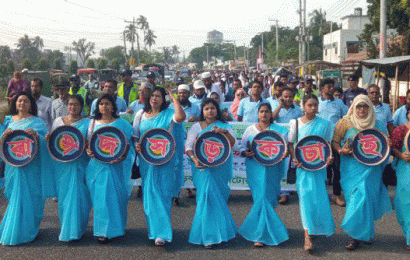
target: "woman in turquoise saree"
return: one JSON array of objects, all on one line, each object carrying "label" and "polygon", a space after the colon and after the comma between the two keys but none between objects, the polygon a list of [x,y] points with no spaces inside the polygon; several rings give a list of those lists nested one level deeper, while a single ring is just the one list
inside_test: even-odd
[{"label": "woman in turquoise saree", "polygon": [[[296,180],[296,186],[299,198],[299,203],[301,219],[305,234],[304,250],[309,252],[313,250],[314,246],[310,236],[315,235],[322,235],[329,236],[333,234],[335,230],[335,225],[331,210],[325,182],[327,177],[326,168],[314,171],[309,171],[302,168],[300,163],[296,158],[293,149],[293,145],[303,138],[308,136],[315,135],[320,136],[330,143],[333,135],[333,126],[329,121],[316,116],[318,109],[318,98],[314,95],[305,95],[303,99],[304,115],[298,119],[290,121],[289,140],[291,144],[291,150],[293,162],[297,167]],[[333,156],[326,159],[328,164],[332,164]],[[298,128],[298,133],[296,137],[296,125]]]},{"label": "woman in turquoise saree", "polygon": [[235,144],[236,140],[231,126],[223,121],[221,112],[219,109],[219,105],[214,99],[206,99],[202,102],[201,109],[200,122],[194,124],[188,132],[185,146],[186,154],[191,160],[191,169],[194,185],[197,190],[196,200],[197,204],[196,210],[189,237],[189,242],[194,244],[203,245],[210,250],[216,244],[228,241],[236,236],[237,228],[234,220],[227,205],[227,201],[230,194],[230,189],[228,184],[232,177],[233,171],[233,163],[232,152],[226,162],[219,166],[211,168],[203,166],[194,155],[194,143],[197,137],[201,134],[208,131],[213,131],[224,134],[228,139],[232,148]]},{"label": "woman in turquoise saree", "polygon": [[[165,245],[165,241],[172,242],[171,208],[172,204],[172,197],[181,186],[180,181],[177,177],[179,159],[178,154],[174,154],[170,161],[161,165],[154,165],[149,163],[142,158],[138,158],[142,180],[143,202],[148,229],[148,238],[155,240],[155,245],[160,246]],[[155,87],[149,100],[144,109],[139,111],[135,116],[133,125],[136,136],[140,137],[147,131],[153,128],[158,128],[169,129],[171,124],[182,123],[185,119],[185,114],[178,100],[168,91],[169,96],[173,103],[175,109],[170,109],[166,100],[166,93],[164,88]],[[179,137],[180,133],[175,132],[176,128],[172,127],[171,132],[174,137],[176,142],[182,142]],[[141,146],[139,142],[136,146],[136,152],[141,153]]]},{"label": "woman in turquoise saree", "polygon": [[[91,151],[88,147],[87,154],[92,157],[86,169],[86,182],[90,192],[94,215],[93,221],[94,235],[99,243],[106,244],[113,238],[124,235],[127,221],[127,206],[129,198],[133,185],[131,178],[131,170],[135,157],[135,152],[132,148],[120,158],[113,162],[109,163],[104,163],[94,159]],[[114,97],[108,94],[105,94],[98,99],[95,114],[95,118],[90,122],[87,135],[90,138],[93,132],[101,127],[110,126],[120,129],[125,135],[131,147],[132,147],[133,128],[125,119],[118,118],[116,105]]]},{"label": "woman in turquoise saree", "polygon": [[392,211],[391,203],[386,188],[382,182],[382,173],[386,163],[384,163],[374,166],[365,165],[356,160],[352,155],[352,149],[350,142],[358,132],[367,129],[375,128],[387,134],[387,126],[376,119],[374,109],[372,104],[368,97],[364,95],[358,95],[354,100],[348,112],[336,125],[332,143],[334,150],[338,151],[341,156],[340,173],[341,171],[341,185],[345,195],[346,203],[346,212],[342,224],[343,229],[352,239],[346,247],[347,250],[355,250],[359,245],[361,241],[368,243],[372,243],[375,235],[374,226],[374,222],[382,217],[384,214]]},{"label": "woman in turquoise saree", "polygon": [[[58,201],[58,205],[60,224],[61,229],[59,237],[59,241],[75,241],[81,239],[88,226],[89,215],[91,208],[91,200],[89,191],[86,182],[86,169],[89,159],[85,151],[78,159],[68,162],[61,162],[54,160],[54,169]],[[87,132],[90,120],[89,118],[82,118],[82,113],[84,101],[82,97],[78,95],[69,96],[67,108],[69,115],[61,117],[55,119],[52,126],[52,131],[61,126],[70,125],[77,128],[87,140]]]},{"label": "woman in turquoise saree", "polygon": [[278,197],[280,193],[280,182],[284,173],[286,168],[286,163],[282,160],[287,157],[288,153],[284,155],[281,161],[274,165],[270,166],[266,166],[258,162],[253,157],[255,153],[248,148],[257,134],[265,130],[272,130],[278,132],[287,140],[288,130],[284,127],[273,123],[272,118],[272,111],[269,103],[262,103],[258,108],[258,124],[251,125],[247,128],[242,137],[241,144],[241,155],[246,157],[245,161],[247,177],[247,181],[252,192],[253,202],[252,208],[238,231],[247,240],[254,242],[254,246],[259,247],[266,245],[277,245],[289,239],[288,233],[286,227],[275,210],[278,204]]},{"label": "woman in turquoise saree", "polygon": [[51,177],[51,170],[46,166],[49,159],[45,139],[47,128],[43,120],[37,116],[37,108],[35,100],[30,94],[22,92],[13,99],[10,110],[11,115],[6,117],[3,123],[3,128],[6,129],[3,133],[3,138],[12,132],[12,130],[23,130],[37,139],[39,143],[38,147],[39,151],[34,160],[22,167],[17,167],[6,164],[5,175],[5,187],[4,194],[8,201],[8,205],[0,226],[0,243],[4,245],[15,245],[32,241],[37,236],[43,216],[44,204],[45,198],[54,196],[54,184]]}]

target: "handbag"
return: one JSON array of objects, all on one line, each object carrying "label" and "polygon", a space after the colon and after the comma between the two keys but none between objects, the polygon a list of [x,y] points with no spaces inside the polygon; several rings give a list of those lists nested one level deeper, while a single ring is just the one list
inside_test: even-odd
[{"label": "handbag", "polygon": [[[296,172],[297,168],[294,164],[293,166],[292,160],[289,160],[289,164],[286,181],[287,181],[288,184],[295,184],[296,182]],[[298,141],[298,119],[296,119],[296,144]]]}]

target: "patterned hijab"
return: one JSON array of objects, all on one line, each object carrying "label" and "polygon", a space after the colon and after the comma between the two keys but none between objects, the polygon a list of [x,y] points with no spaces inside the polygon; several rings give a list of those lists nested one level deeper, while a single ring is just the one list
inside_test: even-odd
[{"label": "patterned hijab", "polygon": [[[365,95],[363,94],[359,94],[361,95],[356,96],[353,101],[347,113],[343,118],[347,120],[357,129],[361,131],[366,129],[373,128],[375,125],[375,120],[376,120],[374,108],[372,103],[369,98]],[[359,118],[357,115],[357,107],[360,103],[364,103],[368,105],[369,107],[368,114],[366,118]]]}]

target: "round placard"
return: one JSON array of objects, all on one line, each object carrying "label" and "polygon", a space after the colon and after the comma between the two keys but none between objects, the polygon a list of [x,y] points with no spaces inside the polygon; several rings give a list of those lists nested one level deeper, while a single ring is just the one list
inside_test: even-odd
[{"label": "round placard", "polygon": [[367,129],[357,133],[353,139],[352,143],[353,155],[358,161],[365,165],[372,166],[378,165],[382,163],[387,159],[390,154],[390,148],[387,137],[384,133],[376,129]]},{"label": "round placard", "polygon": [[277,132],[272,130],[266,130],[257,134],[253,139],[251,144],[251,148],[254,153],[255,160],[262,164],[266,166],[271,166],[281,161],[281,159],[287,151],[287,143],[283,136]]},{"label": "round placard", "polygon": [[37,140],[23,130],[14,130],[6,136],[2,142],[1,153],[3,160],[8,164],[17,167],[22,167],[26,165],[32,161],[36,156],[38,152],[38,145]]},{"label": "round placard", "polygon": [[153,165],[162,165],[168,162],[173,156],[175,152],[176,146],[175,140],[169,131],[165,129],[159,128],[154,128],[144,133],[140,141],[141,147],[141,152],[140,154],[144,160]]},{"label": "round placard", "polygon": [[226,136],[220,133],[216,133],[212,131],[208,131],[200,135],[195,142],[194,149],[194,154],[198,159],[200,163],[208,167],[216,167],[224,163],[229,157],[231,152],[231,148],[228,140]]},{"label": "round placard", "polygon": [[80,157],[84,150],[85,144],[85,140],[83,134],[76,128],[72,126],[67,125],[58,127],[49,135],[48,145],[47,146],[51,156],[58,161],[65,162],[69,162],[74,160]]},{"label": "round placard", "polygon": [[295,148],[295,153],[296,159],[300,162],[303,169],[310,171],[315,171],[320,170],[326,167],[328,158],[332,156],[332,152],[330,144],[323,138],[319,136],[315,135],[310,135],[312,136],[307,136],[301,139],[297,144]]},{"label": "round placard", "polygon": [[127,151],[128,141],[124,133],[119,129],[115,127],[111,126],[106,126],[100,128],[93,133],[90,140],[90,149],[93,154],[95,159],[101,162],[105,163],[109,163],[119,158],[124,155]]}]

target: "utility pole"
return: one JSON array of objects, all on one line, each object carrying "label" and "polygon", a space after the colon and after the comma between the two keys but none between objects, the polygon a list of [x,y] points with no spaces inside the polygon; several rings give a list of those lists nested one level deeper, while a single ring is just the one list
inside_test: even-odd
[{"label": "utility pole", "polygon": [[[128,21],[124,20],[125,23],[128,23],[133,25],[133,28],[135,28],[135,32],[138,33],[137,30],[135,17],[134,16],[132,21]],[[140,54],[138,49],[137,51],[137,63],[139,66],[140,62]],[[135,36],[136,35],[132,34],[131,39],[133,39],[134,42],[135,40]],[[131,58],[133,55],[133,53],[131,53]],[[138,42],[137,45],[139,44]],[[133,33],[132,31],[131,33]]]},{"label": "utility pole", "polygon": [[302,64],[306,59],[306,28],[306,0],[299,0],[299,11],[298,11],[300,23],[299,26],[299,35],[297,39],[299,43],[299,64]]},{"label": "utility pole", "polygon": [[279,48],[279,44],[278,29],[278,21],[276,18],[275,20],[271,19],[268,21],[272,21],[276,22],[276,31],[275,29],[276,33],[276,52],[275,59],[278,64],[279,62],[278,56]]},{"label": "utility pole", "polygon": [[386,4],[386,0],[381,0],[380,3],[380,43],[379,54],[379,58],[385,58],[386,56],[386,25],[387,15]]}]

